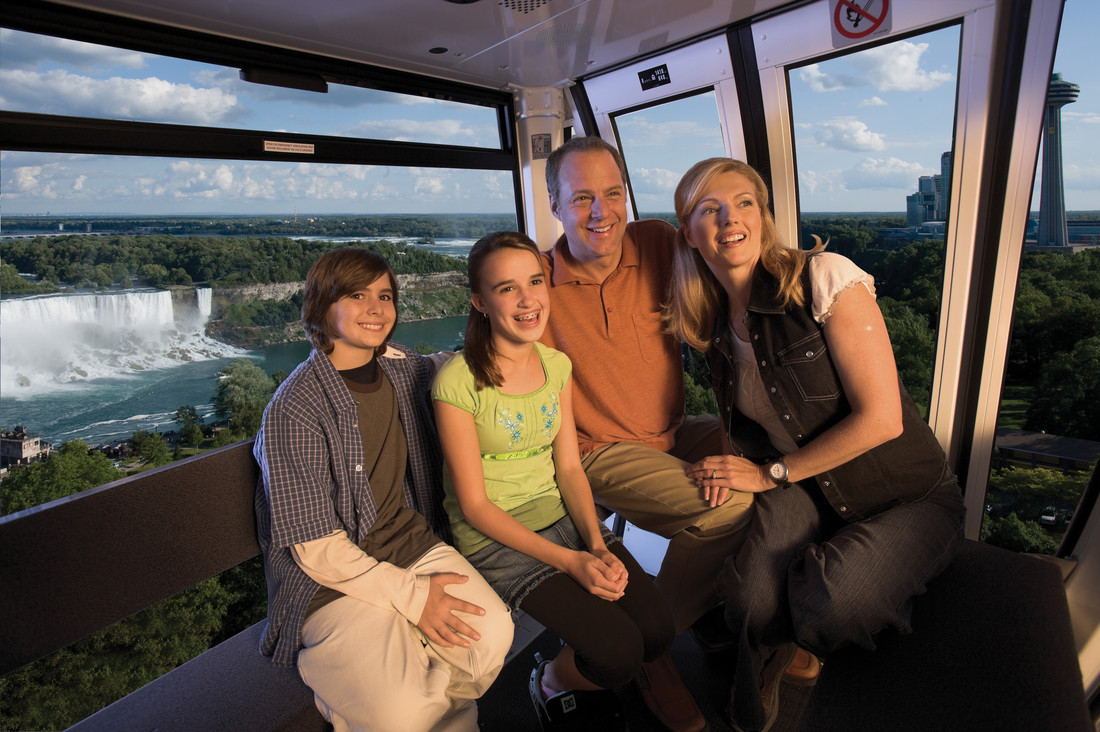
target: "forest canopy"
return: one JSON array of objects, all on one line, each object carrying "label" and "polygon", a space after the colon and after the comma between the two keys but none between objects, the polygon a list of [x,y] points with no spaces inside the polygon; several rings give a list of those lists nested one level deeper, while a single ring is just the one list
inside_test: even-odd
[{"label": "forest canopy", "polygon": [[[353,243],[323,240],[298,240],[284,237],[174,236],[169,234],[96,236],[76,234],[4,241],[3,258],[5,283],[17,272],[35,277],[32,285],[44,284],[56,287],[63,283],[74,289],[100,289],[112,287],[189,285],[201,283],[222,285],[303,281],[313,263],[326,251]],[[423,274],[466,270],[464,260],[397,242],[381,240],[354,243],[383,255],[398,274]]]}]

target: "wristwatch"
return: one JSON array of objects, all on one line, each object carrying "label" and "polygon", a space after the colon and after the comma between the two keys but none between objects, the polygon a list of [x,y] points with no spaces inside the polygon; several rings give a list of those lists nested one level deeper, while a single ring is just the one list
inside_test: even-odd
[{"label": "wristwatch", "polygon": [[768,475],[777,486],[784,487],[789,486],[788,475],[788,466],[784,463],[782,459],[778,459],[767,465]]}]

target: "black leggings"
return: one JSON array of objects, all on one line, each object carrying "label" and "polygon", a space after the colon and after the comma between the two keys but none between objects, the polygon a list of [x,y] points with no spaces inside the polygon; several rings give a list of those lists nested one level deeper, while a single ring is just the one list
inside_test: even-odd
[{"label": "black leggings", "polygon": [[631,680],[637,673],[642,662],[654,660],[670,648],[674,635],[674,627],[669,606],[650,578],[620,542],[614,541],[608,547],[624,564],[630,576],[623,598],[613,602],[598,598],[587,591],[566,573],[556,573],[531,590],[520,604],[521,609],[564,640],[575,651],[577,668],[585,678],[603,689],[615,688]]}]

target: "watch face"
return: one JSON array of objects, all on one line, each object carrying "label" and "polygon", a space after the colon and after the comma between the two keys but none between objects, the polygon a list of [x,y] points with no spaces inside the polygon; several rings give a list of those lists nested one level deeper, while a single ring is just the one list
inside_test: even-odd
[{"label": "watch face", "polygon": [[788,471],[784,463],[777,461],[771,464],[769,468],[769,472],[771,476],[775,481],[780,482],[785,481]]}]

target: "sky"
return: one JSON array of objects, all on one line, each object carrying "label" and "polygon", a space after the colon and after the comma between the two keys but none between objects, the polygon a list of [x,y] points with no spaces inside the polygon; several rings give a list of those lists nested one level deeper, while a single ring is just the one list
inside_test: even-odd
[{"label": "sky", "polygon": [[[4,30],[0,30],[0,109],[211,126],[494,147],[498,144],[494,111],[484,108],[335,85],[324,95],[242,82],[236,70]],[[509,173],[297,163],[272,163],[5,152],[0,153],[0,187],[4,214],[136,214],[512,213],[514,204]],[[947,28],[793,70],[789,73],[800,200],[803,211],[905,211],[905,196],[916,191],[918,177],[939,172],[940,153],[951,149],[959,42],[958,27]],[[698,159],[724,154],[713,92],[632,113],[616,120],[640,212],[671,211],[672,191],[681,174]],[[1090,89],[1093,30],[1100,26],[1100,4],[1092,0],[1067,0],[1055,70],[1082,87],[1078,101],[1062,109],[1065,196],[1068,210],[1100,210],[1100,82]]]}]

